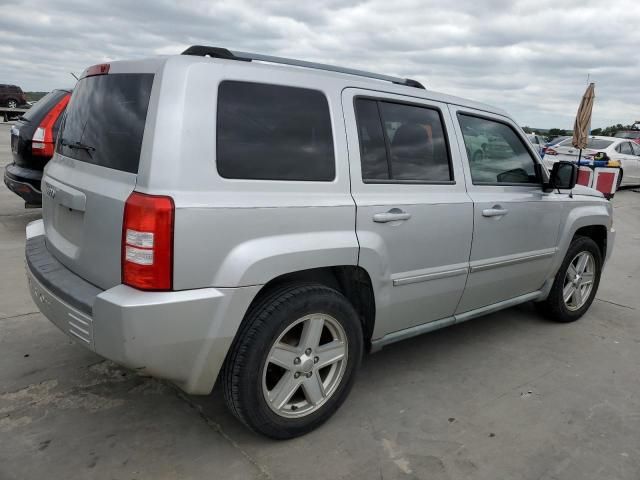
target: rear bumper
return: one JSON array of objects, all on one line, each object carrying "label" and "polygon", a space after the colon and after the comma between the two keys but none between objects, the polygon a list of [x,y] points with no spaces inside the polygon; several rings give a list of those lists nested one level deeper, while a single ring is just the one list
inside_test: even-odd
[{"label": "rear bumper", "polygon": [[146,292],[122,285],[103,291],[90,284],[59,263],[47,250],[42,223],[38,220],[27,227],[26,261],[30,292],[37,306],[49,320],[71,338],[98,354],[119,364],[152,376],[170,380],[189,394],[208,394],[212,389],[241,319],[259,287],[217,289],[213,288],[170,292]]},{"label": "rear bumper", "polygon": [[14,164],[10,164],[5,167],[4,176],[4,182],[7,188],[25,200],[26,203],[34,205],[41,205],[42,201],[41,186],[42,171],[23,168]]}]

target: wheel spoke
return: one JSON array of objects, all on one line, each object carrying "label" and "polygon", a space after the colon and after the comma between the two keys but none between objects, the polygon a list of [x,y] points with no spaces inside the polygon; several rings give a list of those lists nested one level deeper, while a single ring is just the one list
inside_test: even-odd
[{"label": "wheel spoke", "polygon": [[320,358],[315,368],[319,369],[333,364],[344,358],[345,354],[345,346],[343,342],[336,340],[323,345],[316,350],[316,355]]},{"label": "wheel spoke", "polygon": [[578,308],[581,306],[582,302],[582,291],[580,287],[578,287],[574,289],[574,290],[572,298],[573,305]]},{"label": "wheel spoke", "polygon": [[308,348],[315,349],[319,344],[324,325],[324,320],[320,317],[314,317],[307,320],[304,324],[299,344],[299,348]]},{"label": "wheel spoke", "polygon": [[567,272],[569,275],[571,279],[575,279],[578,273],[574,265],[571,263],[568,268]]},{"label": "wheel spoke", "polygon": [[581,253],[578,259],[576,267],[577,272],[580,274],[584,273],[585,270],[589,259],[589,255],[585,253]]},{"label": "wheel spoke", "polygon": [[315,371],[309,378],[305,378],[302,384],[303,389],[308,401],[314,405],[316,405],[323,400],[326,395],[322,381],[317,371]]},{"label": "wheel spoke", "polygon": [[589,272],[586,272],[582,275],[581,280],[581,284],[584,285],[588,285],[592,283],[594,278],[594,274]]},{"label": "wheel spoke", "polygon": [[292,347],[282,343],[280,343],[274,347],[269,358],[269,362],[279,366],[288,370],[291,370],[294,365],[294,359],[298,356],[298,352]]},{"label": "wheel spoke", "polygon": [[287,371],[278,382],[274,388],[269,393],[269,400],[275,409],[279,410],[287,403],[300,386],[301,380],[295,378],[293,372]]},{"label": "wheel spoke", "polygon": [[565,285],[563,292],[563,298],[565,303],[569,303],[576,289],[574,285],[570,282]]}]

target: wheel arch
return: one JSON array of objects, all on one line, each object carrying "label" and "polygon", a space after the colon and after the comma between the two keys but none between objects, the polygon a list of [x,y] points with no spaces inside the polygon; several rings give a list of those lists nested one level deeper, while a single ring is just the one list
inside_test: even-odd
[{"label": "wheel arch", "polygon": [[[338,265],[300,270],[278,275],[270,280],[260,288],[247,309],[247,312],[275,289],[286,284],[293,284],[316,283],[335,289],[346,297],[354,307],[360,319],[366,348],[370,347],[372,335],[374,330],[376,313],[374,292],[370,275],[364,268],[356,265]],[[242,330],[240,325],[238,331]]]}]

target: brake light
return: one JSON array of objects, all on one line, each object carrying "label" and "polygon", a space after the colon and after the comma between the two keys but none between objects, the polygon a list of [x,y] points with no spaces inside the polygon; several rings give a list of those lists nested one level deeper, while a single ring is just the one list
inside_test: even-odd
[{"label": "brake light", "polygon": [[173,273],[173,234],[175,205],[172,198],[167,196],[157,196],[133,192],[126,201],[124,213],[122,239],[122,283],[143,290],[171,290]]},{"label": "brake light", "polygon": [[545,155],[550,155],[555,156],[553,155],[558,155],[557,151],[552,148],[548,147],[545,152]]},{"label": "brake light", "polygon": [[103,64],[99,64],[89,67],[85,70],[81,76],[81,78],[91,76],[108,74],[110,68],[110,64],[107,63]]},{"label": "brake light", "polygon": [[32,155],[37,156],[49,157],[53,156],[55,143],[55,140],[53,136],[53,126],[67,106],[70,98],[70,94],[66,94],[62,98],[46,115],[36,129],[32,137],[32,143],[31,145]]}]

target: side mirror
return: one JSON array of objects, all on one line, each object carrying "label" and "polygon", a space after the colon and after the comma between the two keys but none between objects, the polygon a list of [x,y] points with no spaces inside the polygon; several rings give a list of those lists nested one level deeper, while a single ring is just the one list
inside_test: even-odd
[{"label": "side mirror", "polygon": [[569,190],[574,188],[577,182],[578,172],[578,167],[575,163],[566,161],[559,161],[554,164],[551,171],[549,183],[544,188],[549,190],[558,189],[567,189]]}]

